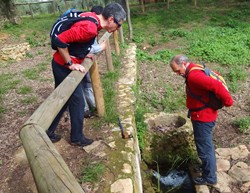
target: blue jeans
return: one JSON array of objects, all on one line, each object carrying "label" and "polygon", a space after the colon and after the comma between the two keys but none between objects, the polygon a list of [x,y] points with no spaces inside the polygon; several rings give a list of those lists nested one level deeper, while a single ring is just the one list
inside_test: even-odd
[{"label": "blue jeans", "polygon": [[[49,134],[55,132],[57,126],[64,112],[67,108],[68,106],[69,110],[70,117],[71,123],[71,142],[76,142],[84,140],[83,130],[84,108],[85,104],[84,102],[82,85],[80,84],[79,84],[66,103],[58,114],[55,118],[48,130]],[[55,81],[55,87],[57,87],[71,72],[71,70],[62,66],[58,64],[53,60],[52,61],[52,65],[53,73]]]},{"label": "blue jeans", "polygon": [[212,138],[213,136],[213,128],[215,125],[215,121],[211,122],[192,121],[193,128],[194,132],[194,138],[197,150],[198,155],[202,162],[203,178],[204,178],[210,183],[212,183],[217,182],[216,169],[216,160],[214,147]]},{"label": "blue jeans", "polygon": [[94,95],[93,90],[92,88],[83,88],[84,97],[85,103],[85,112],[90,110],[94,110],[96,107]]}]

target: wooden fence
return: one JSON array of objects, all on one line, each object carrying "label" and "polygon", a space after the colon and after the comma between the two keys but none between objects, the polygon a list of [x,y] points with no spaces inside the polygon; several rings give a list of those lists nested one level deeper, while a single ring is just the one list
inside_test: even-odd
[{"label": "wooden fence", "polygon": [[29,13],[33,19],[34,17],[34,15],[32,7],[33,4],[37,4],[50,3],[52,4],[53,12],[54,14],[55,12],[55,4],[53,0],[48,0],[50,1],[44,1],[36,2],[32,2],[20,3],[16,3],[13,5],[18,6],[25,5],[29,6],[29,11],[30,9]]},{"label": "wooden fence", "polygon": [[[65,79],[49,96],[37,109],[26,122],[22,127],[20,131],[20,137],[28,159],[36,185],[37,189],[39,193],[46,193],[50,192],[57,193],[84,193],[84,191],[76,180],[61,156],[58,152],[45,132],[47,130],[58,113],[67,101],[77,86],[82,80],[86,73],[82,73],[78,71],[72,71]],[[103,116],[105,111],[104,106],[104,102],[102,92],[102,88],[97,64],[87,57],[83,63],[87,73],[89,70],[92,81],[92,84],[96,100],[98,115]],[[106,32],[99,42],[100,43],[108,39],[111,34]],[[111,53],[109,53],[109,57],[111,57]]]}]

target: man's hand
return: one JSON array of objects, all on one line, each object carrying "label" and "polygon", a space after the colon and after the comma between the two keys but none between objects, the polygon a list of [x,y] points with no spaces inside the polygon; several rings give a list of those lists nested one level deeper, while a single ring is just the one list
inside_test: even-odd
[{"label": "man's hand", "polygon": [[105,50],[107,45],[106,46],[106,41],[104,41],[104,42],[100,44],[100,46],[102,49],[102,51]]},{"label": "man's hand", "polygon": [[69,67],[70,70],[75,70],[79,71],[83,73],[87,71],[86,70],[85,67],[79,64],[73,64],[70,66]]}]

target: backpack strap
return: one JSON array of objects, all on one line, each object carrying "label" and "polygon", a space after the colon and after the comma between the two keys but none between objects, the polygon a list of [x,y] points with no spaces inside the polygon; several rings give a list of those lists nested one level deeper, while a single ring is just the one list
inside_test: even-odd
[{"label": "backpack strap", "polygon": [[205,72],[206,74],[205,69],[207,69],[203,66],[205,65],[197,64],[195,66],[189,69],[187,69],[186,76],[185,84],[186,84],[187,93],[193,98],[197,100],[203,104],[205,105],[199,108],[189,109],[190,112],[195,111],[199,111],[209,107],[207,102],[206,102],[202,100],[200,95],[197,95],[192,92],[189,87],[188,84],[187,80],[188,76],[189,73],[194,70],[201,70]]}]

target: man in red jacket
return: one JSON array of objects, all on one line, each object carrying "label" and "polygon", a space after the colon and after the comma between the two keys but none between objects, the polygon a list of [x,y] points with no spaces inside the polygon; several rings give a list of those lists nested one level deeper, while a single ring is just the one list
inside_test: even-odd
[{"label": "man in red jacket", "polygon": [[[212,130],[215,125],[215,123],[217,116],[217,110],[215,110],[210,107],[203,108],[205,103],[203,103],[195,97],[191,96],[186,87],[186,105],[189,110],[191,121],[193,126],[194,138],[197,150],[198,155],[202,163],[201,170],[202,168],[202,176],[195,178],[194,181],[195,184],[204,185],[213,185],[217,183],[216,166],[216,160],[214,147],[212,139]],[[172,69],[176,74],[186,78],[188,89],[192,91],[193,95],[198,96],[204,101],[207,102],[209,101],[209,91],[213,92],[216,96],[222,100],[224,106],[228,107],[233,105],[233,100],[229,92],[223,84],[219,81],[208,76],[201,70],[193,70],[189,72],[190,69],[196,65],[190,61],[185,55],[180,54],[175,56],[174,56],[170,62],[170,65]]]},{"label": "man in red jacket", "polygon": [[[53,37],[51,41],[53,46],[57,49],[53,56],[52,65],[53,73],[55,81],[55,88],[70,74],[72,70],[76,70],[85,73],[85,68],[81,64],[88,53],[89,53],[91,46],[94,42],[99,30],[103,29],[111,33],[117,30],[122,24],[126,19],[126,13],[120,4],[116,3],[110,3],[103,10],[102,14],[98,15],[93,12],[85,12],[80,16],[85,16],[93,18],[96,22],[85,20],[79,21],[75,23],[67,30],[63,32],[58,35]],[[79,84],[65,105],[58,114],[47,131],[47,135],[48,135],[52,142],[56,142],[60,140],[61,136],[55,133],[56,128],[63,114],[68,106],[70,116],[71,124],[71,135],[70,137],[72,145],[84,146],[89,145],[94,141],[85,137],[83,133],[84,104],[82,84]]]}]

